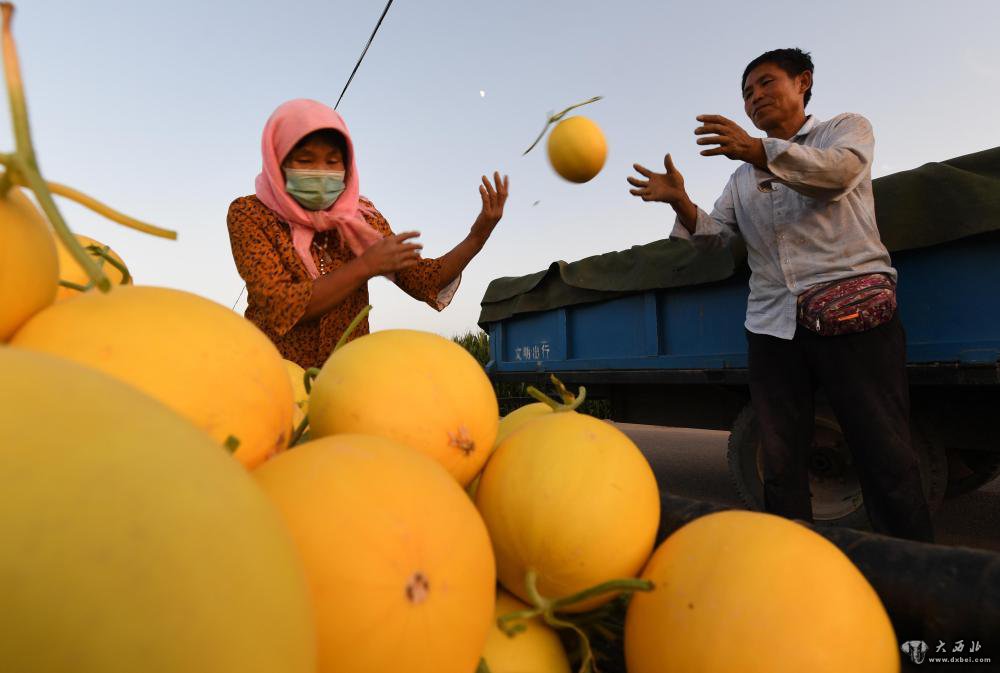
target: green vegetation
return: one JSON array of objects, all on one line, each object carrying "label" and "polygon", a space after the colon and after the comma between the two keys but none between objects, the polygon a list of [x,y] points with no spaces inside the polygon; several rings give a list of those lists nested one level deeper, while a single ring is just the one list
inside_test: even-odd
[{"label": "green vegetation", "polygon": [[[522,406],[536,401],[526,393],[527,384],[521,383],[494,382],[494,388],[497,395],[501,417]],[[489,335],[481,329],[475,329],[460,335],[453,336],[452,340],[467,350],[484,368],[490,359],[489,346]],[[600,418],[611,418],[611,407],[608,400],[588,398],[580,408],[580,413],[585,413]]]}]

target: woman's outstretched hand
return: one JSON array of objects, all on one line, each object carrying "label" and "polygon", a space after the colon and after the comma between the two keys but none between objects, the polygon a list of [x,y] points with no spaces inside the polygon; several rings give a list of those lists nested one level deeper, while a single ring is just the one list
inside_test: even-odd
[{"label": "woman's outstretched hand", "polygon": [[482,243],[486,241],[503,215],[503,209],[508,195],[509,179],[506,175],[501,179],[499,172],[494,172],[494,184],[492,184],[486,176],[482,176],[482,184],[479,188],[483,206],[472,227],[471,235]]}]

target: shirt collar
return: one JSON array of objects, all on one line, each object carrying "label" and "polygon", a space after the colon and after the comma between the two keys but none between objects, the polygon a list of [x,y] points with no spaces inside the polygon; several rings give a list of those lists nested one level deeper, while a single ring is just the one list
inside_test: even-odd
[{"label": "shirt collar", "polygon": [[802,126],[793,136],[793,138],[806,135],[812,131],[815,126],[817,122],[813,115],[808,115],[806,120]]},{"label": "shirt collar", "polygon": [[[753,167],[754,176],[758,186],[758,190],[765,193],[774,191],[775,176],[770,173],[755,167]],[[809,115],[801,127],[788,141],[793,141],[801,137],[807,136],[814,128],[818,122],[814,115]]]}]

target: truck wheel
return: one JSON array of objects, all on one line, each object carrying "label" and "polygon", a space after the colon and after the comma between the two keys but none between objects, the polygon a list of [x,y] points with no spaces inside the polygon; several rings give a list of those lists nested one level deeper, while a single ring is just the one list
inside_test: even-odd
[{"label": "truck wheel", "polygon": [[[809,460],[809,477],[814,521],[821,523],[859,529],[871,529],[864,507],[862,492],[851,454],[844,439],[840,426],[831,410],[817,405],[815,433]],[[735,419],[729,439],[727,456],[731,478],[738,493],[748,508],[759,511],[764,508],[761,459],[761,445],[757,421],[752,406],[748,404]],[[912,440],[921,462],[925,493],[932,513],[937,510],[944,496],[947,480],[947,463],[944,453],[928,442],[917,428],[911,427]]]},{"label": "truck wheel", "polygon": [[948,452],[948,470],[949,478],[945,497],[950,498],[973,491],[991,482],[1000,475],[1000,452],[958,449]]}]

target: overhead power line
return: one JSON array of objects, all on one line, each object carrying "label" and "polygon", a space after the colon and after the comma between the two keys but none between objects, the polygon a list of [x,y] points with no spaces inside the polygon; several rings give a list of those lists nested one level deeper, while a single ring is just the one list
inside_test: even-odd
[{"label": "overhead power line", "polygon": [[238,304],[243,295],[246,290],[246,285],[243,285],[243,286],[236,300],[233,305],[232,310],[235,311]]},{"label": "overhead power line", "polygon": [[335,109],[337,109],[343,97],[352,81],[362,62],[391,5],[393,0],[388,1],[366,45],[352,71],[335,105]]}]

